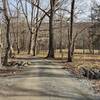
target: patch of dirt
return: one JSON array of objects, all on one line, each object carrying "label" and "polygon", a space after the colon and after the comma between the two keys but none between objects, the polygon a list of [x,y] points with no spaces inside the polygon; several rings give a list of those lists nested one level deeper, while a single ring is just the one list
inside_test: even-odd
[{"label": "patch of dirt", "polygon": [[15,75],[23,71],[21,70],[23,69],[11,69],[7,68],[9,69],[5,68],[7,69],[4,68],[2,69],[0,69],[0,77],[5,77]]}]

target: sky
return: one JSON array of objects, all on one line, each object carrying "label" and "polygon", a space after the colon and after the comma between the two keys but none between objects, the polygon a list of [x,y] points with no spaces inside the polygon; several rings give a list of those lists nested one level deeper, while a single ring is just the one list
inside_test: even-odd
[{"label": "sky", "polygon": [[[78,0],[76,1],[80,1],[79,9],[82,9],[84,13],[79,15],[78,18],[79,16],[79,20],[84,20],[82,21],[87,20],[89,20],[89,17],[91,12],[90,12],[92,4],[91,3],[91,1],[93,1],[92,2],[97,1],[100,6],[100,0],[82,0]],[[80,3],[83,2],[83,4]]]},{"label": "sky", "polygon": [[[99,4],[100,4],[100,0],[76,0],[76,5],[75,3],[76,7],[76,14],[80,9],[82,13],[78,14],[77,15],[77,20],[80,21],[84,21],[89,19],[90,12],[91,2],[92,1],[97,1],[98,3]],[[49,2],[48,4],[49,0],[40,0],[42,5],[42,9],[43,7],[44,9],[48,6]],[[11,5],[13,5],[17,4],[15,2],[15,0],[9,0],[10,2],[9,1],[10,7],[11,9],[15,10],[15,8]],[[30,8],[31,10],[30,5],[29,3],[28,6],[28,11],[29,19],[31,15],[30,16],[31,11]],[[70,10],[70,4],[71,3],[65,5],[66,8]],[[25,0],[23,0],[23,1],[24,1]],[[66,1],[67,0],[65,0],[65,1]],[[67,8],[66,6],[67,5]]]}]

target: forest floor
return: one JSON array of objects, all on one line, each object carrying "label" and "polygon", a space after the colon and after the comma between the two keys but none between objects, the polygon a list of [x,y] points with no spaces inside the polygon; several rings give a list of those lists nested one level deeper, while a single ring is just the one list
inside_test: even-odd
[{"label": "forest floor", "polygon": [[14,60],[19,61],[30,62],[30,64],[25,66],[25,67],[11,70],[13,68],[8,68],[9,70],[7,74],[5,71],[5,74],[0,75],[0,100],[99,100],[100,96],[99,95],[95,95],[93,90],[91,87],[91,83],[86,79],[77,78],[77,76],[69,72],[68,70],[62,68],[65,66],[64,63],[60,63],[63,61],[59,60],[50,60],[39,58],[19,58]]}]

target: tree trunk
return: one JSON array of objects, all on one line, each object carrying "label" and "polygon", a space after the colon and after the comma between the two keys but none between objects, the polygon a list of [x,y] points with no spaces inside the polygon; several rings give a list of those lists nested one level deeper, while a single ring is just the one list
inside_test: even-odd
[{"label": "tree trunk", "polygon": [[63,50],[62,45],[63,41],[62,40],[63,36],[62,27],[63,22],[62,24],[62,18],[63,18],[61,14],[61,10],[60,13],[60,29],[59,27],[60,31],[59,29],[60,33],[60,49],[59,47],[60,50],[61,58],[63,58],[63,51],[62,48]]},{"label": "tree trunk", "polygon": [[75,40],[72,45],[71,55],[73,58],[75,47]]},{"label": "tree trunk", "polygon": [[83,56],[85,53],[85,36],[83,34]]},{"label": "tree trunk", "polygon": [[32,39],[32,33],[30,33],[30,38],[29,41],[30,39],[29,43],[28,52],[29,55],[31,51]]},{"label": "tree trunk", "polygon": [[36,54],[36,48],[37,36],[37,31],[34,38],[33,52],[33,56],[37,55]]},{"label": "tree trunk", "polygon": [[68,62],[72,62],[72,42],[73,30],[73,22],[74,10],[75,0],[72,0],[71,7],[71,12],[70,25],[70,31],[69,35],[68,39],[69,37],[68,42]]},{"label": "tree trunk", "polygon": [[7,25],[6,38],[7,47],[6,47],[4,59],[3,64],[5,67],[8,63],[8,59],[10,47],[9,35],[10,25],[10,20],[8,18],[7,23]]},{"label": "tree trunk", "polygon": [[18,31],[19,33],[18,28],[18,17],[17,20],[17,36],[16,34],[17,38],[16,36],[17,40],[16,44],[17,46],[17,53],[19,54],[20,53],[19,42],[19,36]]},{"label": "tree trunk", "polygon": [[[36,45],[38,32],[38,19],[39,13],[39,9],[37,7],[36,19],[36,32],[34,36],[34,40],[33,51],[33,56],[35,56],[36,52]],[[40,2],[40,0],[37,0],[37,6],[39,6]]]},{"label": "tree trunk", "polygon": [[20,53],[19,42],[19,27],[18,29],[19,18],[18,17],[19,17],[18,4],[17,2],[17,51],[18,55]]},{"label": "tree trunk", "polygon": [[3,11],[6,22],[6,39],[7,47],[6,47],[4,59],[3,64],[5,67],[8,63],[8,58],[10,47],[10,38],[9,40],[10,36],[9,38],[10,25],[10,20],[8,16],[7,7],[7,0],[2,0],[3,4],[4,11]]},{"label": "tree trunk", "polygon": [[53,41],[54,37],[53,32],[53,20],[54,12],[54,8],[55,0],[50,0],[50,5],[51,7],[49,19],[49,49],[47,58],[54,58],[54,48]]}]

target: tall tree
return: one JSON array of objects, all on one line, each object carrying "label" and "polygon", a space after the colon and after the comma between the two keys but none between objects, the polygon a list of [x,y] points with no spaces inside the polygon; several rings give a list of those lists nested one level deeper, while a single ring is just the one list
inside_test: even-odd
[{"label": "tall tree", "polygon": [[8,5],[7,0],[2,0],[3,4],[3,5],[4,10],[3,11],[6,23],[6,42],[7,44],[4,57],[3,65],[7,65],[8,61],[8,57],[10,48],[10,39],[9,35],[10,29],[10,19],[8,14],[7,5],[7,3]]},{"label": "tall tree", "polygon": [[[30,33],[30,39],[29,40],[28,54],[30,54],[31,51],[31,48],[32,48],[32,37],[33,37],[33,34],[34,34],[34,43],[33,43],[34,45],[33,45],[33,54],[35,56],[35,48],[36,48],[37,34],[42,22],[42,20],[45,18],[46,15],[49,16],[48,12],[45,12],[45,10],[43,10],[41,7],[39,7],[39,5],[40,3],[39,0],[33,1],[33,0],[31,0],[31,2],[28,1],[28,0],[26,0],[26,5],[25,5],[25,8],[26,8],[24,12],[24,7],[23,7],[23,4],[22,1],[20,0],[21,6],[22,6],[22,10],[27,22],[27,25]],[[28,15],[27,15],[27,2],[31,3],[31,7],[32,9],[31,9],[31,26],[28,20]],[[41,17],[40,20],[38,20],[39,10],[40,10],[46,14]],[[37,26],[35,27],[36,28],[36,33],[33,31],[33,26]],[[33,24],[33,20],[35,20],[36,19],[36,23]],[[33,13],[35,14],[36,13],[36,17],[35,16],[33,16]],[[36,11],[35,8],[37,8],[37,12],[35,12]],[[38,25],[38,22],[39,22],[39,25]],[[35,18],[34,17],[35,17]],[[34,33],[35,33],[35,34]]]},{"label": "tall tree", "polygon": [[50,10],[49,23],[49,49],[47,58],[54,58],[54,46],[53,41],[54,37],[53,32],[53,20],[55,7],[55,1],[57,0],[50,0]]},{"label": "tall tree", "polygon": [[17,53],[19,54],[20,53],[19,42],[19,31],[18,27],[19,19],[19,10],[18,5],[19,7],[19,2],[20,1],[16,0],[17,5],[16,9],[17,7],[17,45],[16,43],[17,47]]},{"label": "tall tree", "polygon": [[75,0],[72,0],[71,4],[71,8],[70,21],[70,30],[68,38],[68,62],[72,62],[72,43],[73,29],[73,23],[74,19],[73,21],[74,17],[74,12],[75,4]]},{"label": "tall tree", "polygon": [[[33,31],[32,31],[32,26],[31,25],[32,25],[32,20],[33,20],[33,7],[32,7],[32,11],[31,11],[31,25],[30,24],[28,19],[28,11],[27,10],[28,10],[27,8],[29,7],[27,7],[28,0],[25,0],[25,7],[23,6],[22,0],[19,0],[22,8],[23,14],[24,14],[30,34],[30,39],[29,39],[28,54],[30,54],[31,51],[31,45],[32,45],[32,37],[34,33],[33,33]],[[32,4],[31,6],[33,6]],[[25,9],[24,9],[25,8]]]},{"label": "tall tree", "polygon": [[[39,13],[39,9],[37,7],[36,18],[36,31],[34,36],[34,40],[33,51],[33,56],[35,56],[36,52],[36,45],[38,32],[38,21]],[[40,0],[37,0],[37,5],[39,8],[40,2]]]}]

